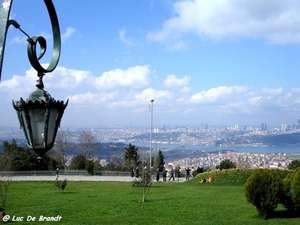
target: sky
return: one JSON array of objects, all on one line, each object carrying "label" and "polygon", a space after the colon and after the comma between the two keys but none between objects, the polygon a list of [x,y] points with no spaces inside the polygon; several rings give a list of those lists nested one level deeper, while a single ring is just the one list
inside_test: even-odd
[{"label": "sky", "polygon": [[[53,0],[59,20],[62,42],[60,61],[54,71],[44,76],[45,89],[57,100],[70,100],[61,122],[61,127],[111,127],[150,126],[151,118],[150,102],[153,98],[153,126],[204,126],[255,126],[260,127],[261,123],[279,127],[283,124],[297,124],[300,112],[300,0],[294,0],[165,0],[103,0],[99,1],[67,0]],[[35,89],[37,74],[30,64],[27,55],[27,37],[18,30],[11,26],[8,31],[0,87],[1,108],[0,127],[17,127],[19,123],[15,111],[12,106],[12,100],[26,99]],[[44,36],[47,41],[47,53],[40,61],[46,67],[51,59],[53,44],[51,25],[47,10],[43,0],[14,0],[10,17],[18,22],[23,30],[30,36]]]}]

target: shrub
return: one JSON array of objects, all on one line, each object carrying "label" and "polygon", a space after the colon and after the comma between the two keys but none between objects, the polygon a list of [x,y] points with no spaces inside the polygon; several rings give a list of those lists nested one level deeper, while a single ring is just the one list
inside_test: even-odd
[{"label": "shrub", "polygon": [[268,169],[257,169],[247,180],[244,186],[244,191],[247,201],[255,206],[258,211],[260,216],[265,219],[268,219],[273,212],[277,206],[279,202],[281,188],[282,184],[281,180],[276,171]]},{"label": "shrub", "polygon": [[283,181],[282,193],[281,194],[280,203],[281,203],[290,211],[300,210],[300,168],[297,168],[296,170],[286,176],[286,177]]},{"label": "shrub", "polygon": [[283,181],[282,190],[280,196],[280,203],[284,205],[284,207],[288,209],[289,210],[294,210],[294,204],[291,193],[291,182],[293,178],[293,173],[289,173]]},{"label": "shrub", "polygon": [[296,210],[300,210],[300,168],[298,167],[295,171],[293,175],[293,177],[291,181],[291,193],[292,199],[294,203],[294,205]]},{"label": "shrub", "polygon": [[298,169],[296,168],[300,167],[300,160],[294,160],[288,165],[288,169],[293,170]]},{"label": "shrub", "polygon": [[12,181],[11,178],[7,177],[9,178],[1,178],[0,181],[0,197],[1,201],[0,204],[2,205],[0,205],[2,209],[4,209],[6,205],[7,196],[9,187]]},{"label": "shrub", "polygon": [[228,159],[224,159],[226,160],[221,161],[220,165],[218,165],[217,164],[216,169],[221,169],[219,170],[226,169],[236,168],[236,164],[230,160]]},{"label": "shrub", "polygon": [[143,189],[142,202],[144,203],[146,201],[146,197],[148,194],[153,183],[151,173],[152,172],[148,169],[150,168],[144,168],[142,171],[141,177],[140,178],[135,180],[133,184],[134,187],[142,187]]},{"label": "shrub", "polygon": [[63,191],[65,188],[67,184],[67,179],[63,179],[65,180],[57,180],[55,181],[55,185],[59,190]]},{"label": "shrub", "polygon": [[87,160],[86,162],[86,166],[85,167],[87,171],[90,175],[93,175],[94,173],[94,162],[91,160]]}]

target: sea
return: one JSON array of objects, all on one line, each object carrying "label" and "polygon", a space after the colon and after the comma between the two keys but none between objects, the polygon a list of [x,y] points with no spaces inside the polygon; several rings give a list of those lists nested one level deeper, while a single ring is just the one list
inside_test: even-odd
[{"label": "sea", "polygon": [[[261,154],[282,153],[296,154],[300,154],[300,145],[294,146],[296,145],[290,146],[244,146],[240,147],[230,146],[224,146],[216,147],[218,146],[196,145],[190,145],[170,144],[152,143],[152,149],[159,149],[163,151],[167,151],[179,149],[184,150],[189,150],[207,152],[213,152],[225,150],[232,150],[238,152],[244,153]],[[146,147],[150,148],[149,143],[135,142],[131,142],[131,144],[136,146],[137,147]]]}]

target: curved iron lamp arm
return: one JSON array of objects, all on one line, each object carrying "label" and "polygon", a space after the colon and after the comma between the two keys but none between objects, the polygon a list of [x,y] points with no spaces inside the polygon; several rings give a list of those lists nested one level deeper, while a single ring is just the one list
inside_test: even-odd
[{"label": "curved iron lamp arm", "polygon": [[[28,38],[28,44],[27,51],[29,60],[33,68],[38,72],[39,82],[37,86],[43,90],[42,78],[45,73],[52,72],[56,67],[58,63],[60,57],[61,45],[61,40],[59,24],[57,16],[54,5],[53,6],[52,0],[44,0],[45,4],[46,5],[51,22],[53,35],[53,50],[51,62],[47,68],[42,67],[39,61],[44,55],[46,51],[47,44],[45,38],[41,36],[37,36],[29,37],[24,31],[20,29],[20,25],[14,20],[9,20],[10,11],[12,6],[13,0],[3,0],[1,9],[0,14],[0,80],[1,82],[1,77],[3,60],[4,54],[7,31],[10,25],[12,25],[16,28],[21,30]],[[41,52],[37,57],[36,49],[37,44],[39,44]]]}]

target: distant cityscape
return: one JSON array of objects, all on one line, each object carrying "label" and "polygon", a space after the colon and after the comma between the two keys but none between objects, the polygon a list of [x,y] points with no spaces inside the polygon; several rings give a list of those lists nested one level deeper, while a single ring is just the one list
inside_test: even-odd
[{"label": "distant cityscape", "polygon": [[[282,124],[280,128],[268,128],[267,123],[263,123],[258,127],[251,127],[235,125],[228,127],[222,127],[210,128],[207,124],[202,127],[175,127],[163,126],[159,128],[154,128],[152,132],[152,152],[154,156],[158,149],[161,149],[166,156],[166,161],[169,166],[179,166],[182,168],[188,167],[195,168],[199,166],[205,168],[214,169],[223,159],[229,159],[236,163],[238,166],[250,168],[257,167],[267,167],[286,168],[289,163],[294,159],[300,159],[300,119],[296,124]],[[104,143],[122,143],[127,144],[131,143],[145,150],[144,157],[148,157],[147,152],[149,152],[150,140],[149,136],[150,132],[150,128],[135,128],[131,127],[125,128],[76,128],[60,129],[68,132],[69,140],[76,143],[78,135],[83,131],[91,132],[96,138],[97,142]],[[8,140],[15,139],[21,143],[25,143],[25,138],[21,129],[11,128],[0,128],[0,140]],[[238,147],[240,148],[247,147],[282,147],[283,151],[279,153],[277,152],[267,154],[236,151],[231,151]],[[103,164],[107,164],[110,158],[98,158],[96,154],[93,160],[97,160]],[[218,147],[219,151],[215,152],[204,151],[205,147]],[[283,149],[290,146],[296,147],[294,152],[285,152]],[[186,146],[194,146],[191,150]],[[73,156],[68,156],[69,160]],[[120,159],[124,156],[119,155]]]},{"label": "distant cityscape", "polygon": [[[192,145],[222,146],[229,147],[263,146],[283,146],[300,144],[300,118],[297,124],[282,124],[280,128],[268,128],[267,123],[261,123],[260,127],[239,126],[239,125],[210,128],[207,123],[202,127],[172,127],[165,125],[160,128],[153,128],[152,135],[152,144],[165,144]],[[98,142],[123,142],[128,143],[137,142],[146,144],[150,142],[149,136],[150,132],[150,128],[148,127],[134,128],[130,126],[126,128],[98,128],[94,127],[88,128],[61,128],[59,129],[67,131],[73,141],[76,141],[77,136],[83,131],[88,131],[95,135]],[[0,139],[24,139],[24,135],[22,130],[17,128],[0,128]]]}]

